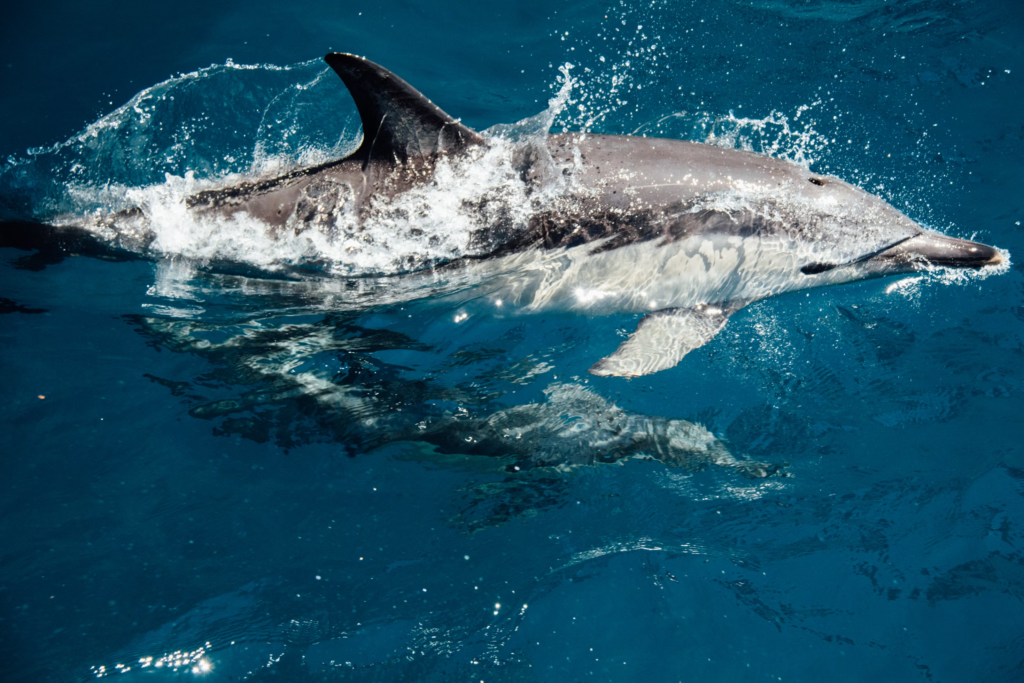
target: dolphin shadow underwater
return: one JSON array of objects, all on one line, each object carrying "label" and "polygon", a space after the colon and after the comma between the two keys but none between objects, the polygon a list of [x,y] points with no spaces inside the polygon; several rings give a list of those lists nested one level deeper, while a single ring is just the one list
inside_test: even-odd
[{"label": "dolphin shadow underwater", "polygon": [[[325,441],[339,445],[350,458],[389,444],[406,443],[416,458],[514,477],[519,473],[614,463],[633,458],[655,460],[691,472],[714,466],[754,480],[786,473],[787,464],[748,458],[698,423],[640,413],[618,406],[581,382],[553,380],[527,402],[507,404],[505,395],[510,375],[523,387],[523,375],[544,374],[541,359],[508,357],[505,351],[476,358],[454,357],[443,367],[410,380],[407,369],[382,359],[380,352],[430,349],[402,333],[360,327],[357,315],[328,315],[319,321],[264,325],[262,317],[213,323],[132,314],[125,317],[152,347],[202,358],[206,371],[185,381],[145,374],[189,406],[188,415],[214,423],[213,434],[275,443],[284,450]],[[474,366],[473,381],[452,384],[441,377],[449,370]],[[498,343],[514,344],[515,335]]]},{"label": "dolphin shadow underwater", "polygon": [[[589,370],[597,376],[637,377],[674,367],[688,353],[710,342],[734,313],[757,300],[791,291],[908,273],[937,267],[979,269],[1001,265],[1004,256],[993,247],[928,231],[880,198],[835,177],[816,175],[801,165],[755,153],[678,140],[579,133],[546,134],[509,146],[508,194],[484,193],[473,201],[463,201],[460,210],[473,212],[476,222],[462,253],[411,261],[393,274],[397,299],[422,295],[423,288],[399,284],[399,278],[476,284],[469,295],[459,286],[454,300],[469,312],[505,316],[558,311],[590,315],[645,314],[635,332]],[[324,59],[349,88],[364,130],[361,145],[347,157],[273,177],[200,192],[183,199],[187,213],[200,221],[254,221],[272,235],[307,236],[323,241],[363,233],[383,216],[417,219],[401,206],[404,199],[438,184],[438,174],[473,166],[499,141],[465,127],[392,72],[357,55],[334,53]],[[0,225],[0,246],[38,250],[22,266],[39,268],[74,253],[117,259],[161,257],[160,247],[143,207],[108,214],[83,227],[65,219],[59,227],[14,221]]]}]

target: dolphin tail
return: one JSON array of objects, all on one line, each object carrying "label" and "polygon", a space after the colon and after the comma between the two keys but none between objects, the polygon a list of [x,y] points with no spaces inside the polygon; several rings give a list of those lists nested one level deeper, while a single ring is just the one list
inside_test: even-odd
[{"label": "dolphin tail", "polygon": [[121,248],[108,244],[86,229],[73,226],[55,226],[27,221],[14,221],[0,221],[0,248],[11,248],[23,251],[34,251],[35,253],[17,258],[14,263],[15,268],[26,270],[40,270],[63,261],[67,257],[80,255],[114,261],[136,260],[140,256]]},{"label": "dolphin tail", "polygon": [[642,319],[637,329],[614,353],[598,362],[589,369],[590,374],[602,376],[635,377],[650,374],[673,367],[688,353],[711,341],[726,324],[730,315],[744,306],[745,302],[726,307],[701,304],[693,308],[666,309],[649,314]]}]

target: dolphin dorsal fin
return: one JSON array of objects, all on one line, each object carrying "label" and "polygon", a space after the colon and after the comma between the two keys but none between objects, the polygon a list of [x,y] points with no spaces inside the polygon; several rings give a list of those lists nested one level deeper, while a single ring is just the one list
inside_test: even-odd
[{"label": "dolphin dorsal fin", "polygon": [[350,158],[362,159],[365,165],[373,158],[401,162],[417,157],[429,157],[448,152],[456,152],[470,146],[483,143],[483,139],[479,134],[455,120],[402,79],[386,69],[364,58],[344,53],[331,53],[324,60],[342,79],[355,101],[363,126],[363,142]]}]

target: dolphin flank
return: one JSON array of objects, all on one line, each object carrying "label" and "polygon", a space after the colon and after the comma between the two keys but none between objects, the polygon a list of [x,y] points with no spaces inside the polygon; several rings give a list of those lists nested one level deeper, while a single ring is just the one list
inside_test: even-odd
[{"label": "dolphin flank", "polygon": [[[524,222],[506,218],[518,207],[487,197],[479,198],[480,223],[472,238],[478,253],[428,264],[422,274],[461,272],[483,283],[473,302],[496,316],[561,311],[591,314],[644,313],[637,330],[589,371],[597,376],[642,376],[675,366],[688,353],[711,341],[735,312],[755,301],[785,292],[941,267],[977,269],[999,265],[1004,257],[993,247],[928,231],[881,199],[835,177],[816,175],[800,165],[750,152],[685,141],[641,137],[564,133],[527,141],[515,147],[511,185],[535,203]],[[331,230],[342,218],[359,227],[380,211],[381,199],[391,202],[431,184],[439,166],[470,162],[494,142],[453,119],[398,76],[365,58],[333,52],[324,58],[352,94],[362,123],[363,139],[357,150],[345,158],[272,178],[194,194],[185,200],[189,211],[198,216],[247,216],[276,231]],[[0,247],[25,245],[24,231],[8,228],[0,236]],[[138,210],[111,215],[110,221],[137,219]],[[80,234],[70,241],[47,238],[47,246],[80,242]]]}]

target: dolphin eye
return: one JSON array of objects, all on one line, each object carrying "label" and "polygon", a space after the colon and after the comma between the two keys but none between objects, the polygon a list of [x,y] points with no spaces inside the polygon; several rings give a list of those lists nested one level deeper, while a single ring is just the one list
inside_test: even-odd
[{"label": "dolphin eye", "polygon": [[812,177],[807,180],[813,184],[817,186],[824,186],[826,183],[825,179]]}]

